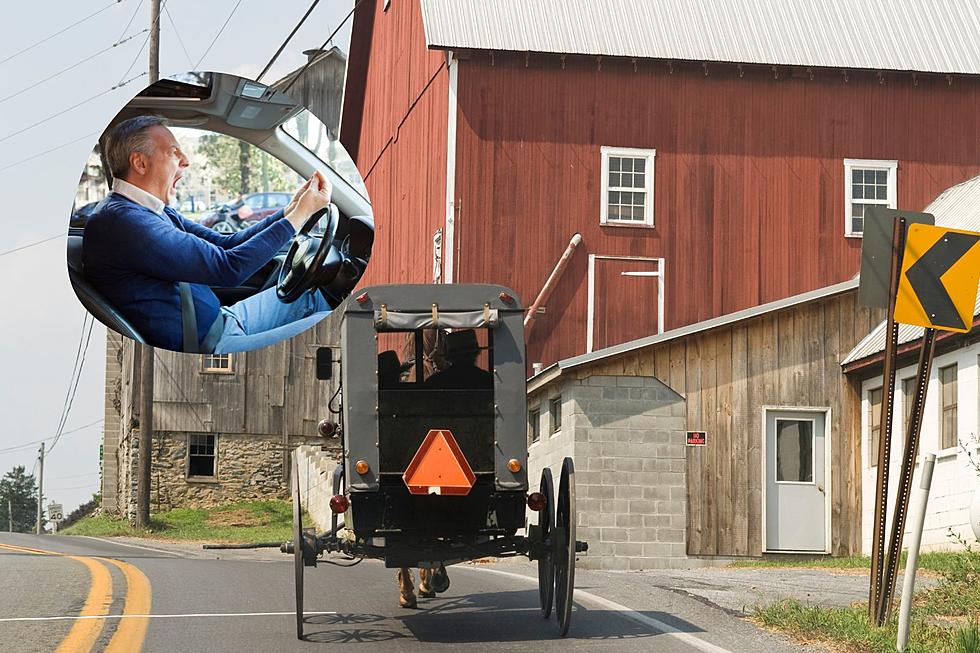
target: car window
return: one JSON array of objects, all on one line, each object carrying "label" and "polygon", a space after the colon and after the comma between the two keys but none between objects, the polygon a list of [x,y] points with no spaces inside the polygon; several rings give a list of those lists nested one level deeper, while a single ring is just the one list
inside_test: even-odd
[{"label": "car window", "polygon": [[270,194],[269,208],[281,208],[287,206],[291,199],[290,195],[283,193]]},{"label": "car window", "polygon": [[353,162],[341,143],[333,136],[328,128],[308,110],[304,110],[283,123],[280,128],[287,134],[310,151],[337,173],[359,194],[368,201],[368,194],[360,174]]},{"label": "car window", "polygon": [[258,209],[263,208],[263,195],[254,195],[246,198],[244,203],[248,206],[253,209]]}]

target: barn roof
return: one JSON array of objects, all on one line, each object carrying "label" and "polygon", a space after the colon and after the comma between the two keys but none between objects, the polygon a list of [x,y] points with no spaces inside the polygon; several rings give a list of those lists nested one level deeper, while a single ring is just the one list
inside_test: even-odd
[{"label": "barn roof", "polygon": [[491,50],[798,66],[972,74],[980,74],[980,5],[973,0],[874,0],[846,3],[839,0],[744,0],[738,3],[721,0],[429,0],[421,0],[427,45],[434,48]]},{"label": "barn roof", "polygon": [[[925,212],[934,214],[937,226],[974,231],[980,231],[980,175],[947,189],[925,209]],[[875,355],[884,351],[887,322],[883,321],[846,356],[841,364],[846,366],[852,363]],[[924,328],[905,324],[899,324],[899,346],[922,338]],[[980,315],[980,294],[978,294],[974,310],[974,316]]]}]

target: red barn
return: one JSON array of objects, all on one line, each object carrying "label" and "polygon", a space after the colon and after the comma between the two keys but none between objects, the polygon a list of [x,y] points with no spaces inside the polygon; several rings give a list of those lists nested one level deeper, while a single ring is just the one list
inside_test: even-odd
[{"label": "red barn", "polygon": [[545,363],[846,281],[858,272],[863,210],[874,203],[920,210],[945,188],[980,173],[980,51],[976,46],[980,13],[972,3],[950,0],[939,14],[932,3],[908,3],[889,16],[880,3],[841,6],[828,0],[812,2],[657,3],[641,0],[365,0],[355,12],[341,138],[368,182],[379,234],[368,282],[492,282],[511,285],[530,306],[575,233],[583,237],[529,332],[528,359]]}]

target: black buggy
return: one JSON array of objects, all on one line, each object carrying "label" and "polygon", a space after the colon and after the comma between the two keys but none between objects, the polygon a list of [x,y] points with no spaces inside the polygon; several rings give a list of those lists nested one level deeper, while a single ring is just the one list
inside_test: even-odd
[{"label": "black buggy", "polygon": [[[303,638],[303,567],[315,567],[327,554],[340,553],[351,559],[378,558],[389,568],[436,567],[489,556],[500,557],[522,555],[538,562],[540,608],[546,619],[555,608],[561,636],[567,634],[571,615],[576,552],[587,551],[587,543],[576,541],[574,469],[571,458],[564,458],[556,495],[550,468],[543,469],[537,491],[528,494],[525,355],[522,308],[512,290],[496,285],[392,285],[367,288],[341,304],[339,416],[336,432],[342,439],[343,461],[334,473],[331,529],[323,533],[303,527],[297,467],[293,468],[294,539],[283,544],[281,550],[295,557],[297,637]],[[472,330],[481,346],[478,363],[488,382],[481,387],[435,387],[427,381],[446,331]],[[333,350],[320,348],[317,357],[317,378],[331,377]],[[407,353],[404,364],[398,359],[394,379],[389,374],[390,362],[400,349]],[[526,506],[537,513],[537,525],[526,526]]]}]

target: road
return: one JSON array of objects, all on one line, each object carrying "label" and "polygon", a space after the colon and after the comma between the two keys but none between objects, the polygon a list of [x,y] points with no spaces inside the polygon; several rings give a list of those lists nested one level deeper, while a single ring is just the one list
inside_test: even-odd
[{"label": "road", "polygon": [[306,572],[306,642],[295,639],[292,558],[273,552],[196,553],[192,550],[146,548],[91,538],[0,533],[0,651],[212,652],[337,650],[340,644],[356,652],[369,643],[371,652],[468,651],[500,650],[558,652],[596,652],[721,653],[746,650],[787,651],[799,650],[720,610],[673,596],[658,601],[672,611],[644,609],[655,595],[603,586],[601,576],[581,572],[569,637],[558,639],[555,620],[543,621],[537,606],[537,586],[528,563],[453,566],[450,590],[434,599],[420,601],[418,610],[399,609],[393,571],[374,561],[365,561],[352,570],[323,564]]}]

